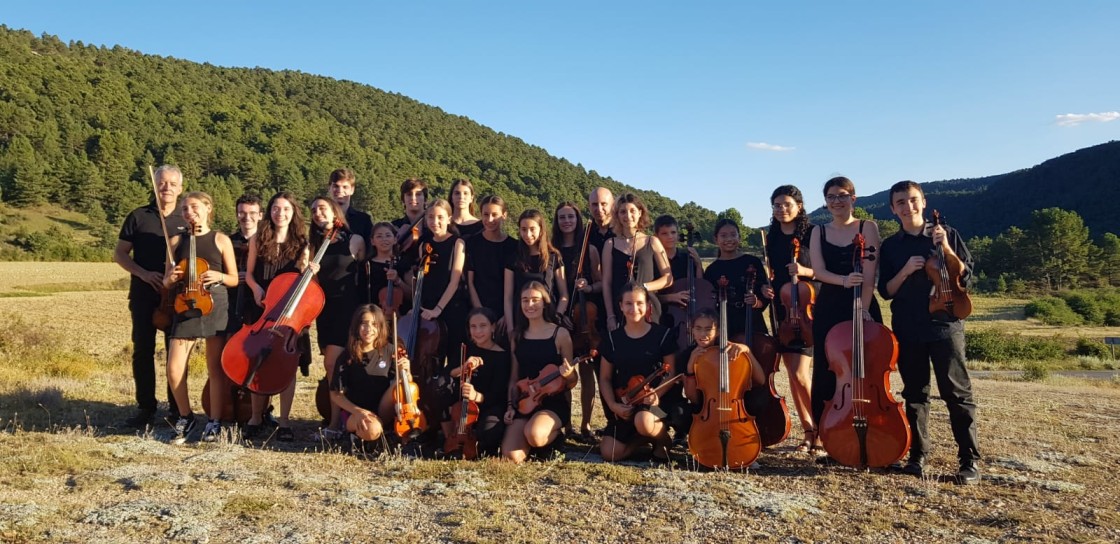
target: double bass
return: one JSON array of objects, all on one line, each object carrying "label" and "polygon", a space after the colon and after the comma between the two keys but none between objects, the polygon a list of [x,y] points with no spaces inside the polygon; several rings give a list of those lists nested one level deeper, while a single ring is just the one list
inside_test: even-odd
[{"label": "double bass", "polygon": [[[662,293],[673,294],[688,290],[688,301],[685,305],[667,304],[664,312],[672,316],[673,322],[678,328],[678,346],[691,346],[694,342],[690,325],[698,312],[703,309],[711,308],[715,298],[712,286],[705,278],[696,278],[695,265],[690,256],[687,270],[686,283],[675,282]],[[694,242],[700,235],[694,231],[692,223],[686,223],[683,228],[687,249],[694,248]]]},{"label": "double bass", "polygon": [[[779,371],[780,359],[779,346],[773,337],[754,330],[754,313],[751,307],[747,305],[745,320],[746,326],[742,343],[746,344],[765,372],[769,391],[766,397],[766,402],[755,416],[763,447],[769,447],[780,443],[785,440],[791,430],[791,422],[787,405],[784,398],[776,391],[774,375]],[[757,272],[752,265],[747,268],[746,292],[752,292],[757,279]]]},{"label": "double bass", "polygon": [[[262,315],[254,324],[243,327],[229,339],[222,353],[222,367],[226,374],[242,393],[246,390],[261,395],[270,395],[279,393],[291,385],[300,362],[299,336],[309,328],[324,307],[325,297],[323,290],[314,279],[312,267],[308,266],[302,273],[289,272],[277,275],[270,283],[263,301],[264,307]],[[311,262],[318,265],[342,225],[337,218],[329,234],[325,237]]]},{"label": "double bass", "polygon": [[209,270],[209,265],[205,259],[198,258],[196,240],[202,226],[190,220],[188,232],[188,256],[178,262],[175,266],[175,271],[179,274],[181,287],[174,297],[174,309],[176,314],[187,318],[209,315],[213,309],[213,301],[211,293],[203,284],[200,276]]},{"label": "double bass", "polygon": [[706,350],[695,362],[694,367],[697,391],[701,396],[698,412],[693,415],[693,422],[688,437],[689,450],[699,464],[709,468],[746,470],[757,458],[763,447],[754,418],[746,409],[743,398],[751,386],[752,365],[746,352],[740,353],[734,361],[729,361],[727,325],[727,278],[721,277],[718,288],[719,325],[719,350]]},{"label": "double bass", "polygon": [[[890,389],[890,373],[897,368],[898,344],[892,332],[881,324],[863,318],[862,284],[853,288],[853,319],[835,325],[826,335],[825,348],[830,368],[836,375],[836,389],[833,397],[826,405],[819,427],[819,435],[828,454],[839,463],[855,468],[885,467],[900,460],[909,450],[911,434],[901,403],[895,400]],[[853,263],[855,272],[862,273],[865,256],[865,241],[862,234],[857,234],[854,241]]]},{"label": "double bass", "polygon": [[[598,347],[600,340],[597,324],[598,310],[596,305],[588,300],[582,290],[576,290],[573,299],[573,303],[568,309],[568,317],[573,325],[572,337],[573,352],[579,354],[588,353]],[[587,256],[590,235],[592,230],[592,224],[589,219],[585,229],[575,275],[573,282],[584,276],[584,267]]]},{"label": "double bass", "polygon": [[[480,409],[477,403],[464,397],[450,407],[451,421],[454,425],[454,431],[445,438],[444,452],[448,454],[459,453],[466,460],[478,459],[478,441],[472,428],[479,418]],[[469,384],[477,367],[481,365],[481,360],[468,359],[466,355],[466,345],[461,343],[460,356],[461,363],[460,367],[461,371],[459,378],[461,392],[464,384]]]},{"label": "double bass", "polygon": [[[782,286],[780,294],[780,300],[786,309],[785,316],[778,327],[778,339],[784,345],[796,349],[813,347],[812,322],[812,309],[815,299],[815,292],[811,282],[802,282],[798,276],[793,274],[790,282]],[[791,243],[792,262],[796,263],[800,255],[800,243],[798,239],[794,238]]]},{"label": "double bass", "polygon": [[[933,286],[930,293],[929,312],[932,319],[944,321],[953,321],[967,318],[972,313],[972,302],[967,290],[962,283],[965,267],[957,255],[946,255],[942,244],[935,244],[932,254],[925,262],[924,269]],[[937,226],[944,224],[938,211],[934,209],[932,225]]]}]

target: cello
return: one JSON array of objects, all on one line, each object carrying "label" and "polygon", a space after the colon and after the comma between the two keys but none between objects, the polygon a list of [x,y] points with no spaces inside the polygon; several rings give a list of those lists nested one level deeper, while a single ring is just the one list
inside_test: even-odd
[{"label": "cello", "polygon": [[[686,280],[683,284],[675,281],[664,293],[673,294],[686,290],[688,291],[688,302],[682,306],[675,304],[668,304],[664,311],[672,316],[673,322],[678,328],[678,346],[691,346],[694,342],[690,325],[699,310],[709,308],[715,297],[711,284],[703,278],[696,278],[694,263],[691,258],[692,253],[688,252],[689,258]],[[694,230],[693,223],[686,223],[683,228],[687,249],[693,249],[695,240],[700,236]]]},{"label": "cello", "polygon": [[[396,416],[394,426],[395,433],[404,440],[414,439],[428,428],[426,415],[419,409],[419,388],[408,371],[404,367],[401,361],[402,357],[406,352],[398,345],[397,336],[394,331],[393,338],[393,350],[396,360],[396,380],[392,394]],[[398,330],[397,316],[393,313],[393,331]]]},{"label": "cello", "polygon": [[181,289],[174,297],[174,309],[176,314],[188,318],[209,315],[213,309],[213,301],[211,293],[203,284],[200,278],[201,274],[209,270],[209,265],[206,260],[197,258],[196,239],[202,227],[191,220],[189,224],[188,237],[188,256],[177,263],[175,269],[181,279]]},{"label": "cello", "polygon": [[[568,317],[574,328],[572,335],[573,353],[587,353],[597,348],[601,340],[596,323],[598,318],[598,309],[596,305],[588,301],[582,290],[576,290],[573,303],[568,309]],[[575,276],[573,282],[584,276],[584,265],[586,260],[592,224],[589,219],[585,230]]]},{"label": "cello", "polygon": [[425,243],[421,247],[421,255],[413,295],[414,306],[409,313],[401,318],[399,325],[394,324],[394,334],[399,334],[404,342],[407,355],[416,369],[416,375],[420,383],[426,384],[435,376],[437,367],[440,363],[440,355],[443,351],[442,346],[443,327],[441,322],[423,319],[420,315],[421,310],[420,299],[423,289],[424,279],[430,268],[432,257],[438,256],[433,253],[431,244]]},{"label": "cello", "polygon": [[[863,318],[862,287],[861,283],[853,288],[853,319],[835,325],[826,335],[825,348],[830,368],[836,375],[836,388],[833,398],[827,403],[819,425],[820,437],[828,454],[839,463],[856,468],[885,467],[900,460],[909,450],[911,431],[902,406],[893,396],[890,389],[890,373],[897,369],[898,344],[893,334],[886,326]],[[862,234],[857,234],[853,243],[854,248],[853,263],[855,272],[862,274],[866,243]]]},{"label": "cello", "polygon": [[[444,452],[450,454],[456,452],[461,453],[463,459],[470,460],[478,459],[478,441],[473,431],[473,426],[477,421],[480,413],[478,404],[470,399],[463,397],[460,401],[452,405],[450,413],[452,422],[456,425],[454,431],[445,438]],[[466,345],[461,343],[460,390],[461,392],[464,384],[469,384],[475,370],[482,364],[481,359],[468,359],[466,355]]]},{"label": "cello", "polygon": [[[932,254],[925,262],[924,269],[933,286],[930,293],[929,310],[932,319],[943,321],[963,320],[972,313],[972,302],[967,290],[961,282],[964,272],[964,265],[956,255],[946,255],[942,244],[935,244]],[[938,211],[934,209],[932,225],[936,227],[944,224]]]},{"label": "cello", "polygon": [[[289,272],[277,275],[270,283],[264,298],[264,309],[260,318],[252,325],[243,327],[229,339],[222,353],[222,368],[242,394],[247,391],[263,395],[278,394],[291,384],[300,362],[299,337],[314,321],[324,307],[325,297],[322,289],[314,279],[312,267],[308,266],[302,273]],[[337,219],[329,235],[325,237],[311,262],[318,264],[342,226],[341,219]]]},{"label": "cello", "polygon": [[[753,309],[747,305],[745,320],[746,326],[743,340],[760,364],[766,375],[766,379],[769,389],[765,403],[755,416],[763,447],[769,447],[780,443],[789,435],[791,422],[786,401],[776,390],[774,376],[779,370],[780,360],[779,347],[774,337],[753,330]],[[757,279],[757,272],[752,265],[747,268],[746,292],[752,292]]]},{"label": "cello", "polygon": [[754,418],[746,409],[743,398],[751,386],[752,365],[746,352],[740,353],[734,361],[729,361],[727,326],[727,277],[721,277],[718,285],[719,329],[719,350],[706,350],[696,361],[694,368],[697,392],[702,395],[699,404],[700,410],[693,415],[693,422],[688,437],[689,450],[699,464],[709,468],[747,470],[761,452],[762,444]]}]

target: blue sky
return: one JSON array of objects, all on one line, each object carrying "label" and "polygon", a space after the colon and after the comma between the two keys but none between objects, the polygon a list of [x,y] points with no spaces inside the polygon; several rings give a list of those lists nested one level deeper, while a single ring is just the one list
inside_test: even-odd
[{"label": "blue sky", "polygon": [[903,178],[924,181],[991,175],[1024,168],[1077,149],[1120,138],[1120,70],[1115,69],[1120,48],[1120,2],[692,2],[181,2],[39,2],[5,5],[0,21],[7,26],[94,44],[118,44],[143,52],[223,65],[292,69],[370,84],[470,118],[633,186],[655,190],[683,203],[691,200],[717,211],[734,205],[753,226],[768,221],[768,193],[779,184],[793,183],[803,189],[810,207],[822,205],[821,186],[833,174],[852,178],[860,195],[876,192]]}]

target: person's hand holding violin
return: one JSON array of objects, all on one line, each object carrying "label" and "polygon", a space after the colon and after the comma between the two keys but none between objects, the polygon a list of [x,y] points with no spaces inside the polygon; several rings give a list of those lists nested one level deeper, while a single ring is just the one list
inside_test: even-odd
[{"label": "person's hand holding violin", "polygon": [[214,270],[208,270],[198,277],[199,278],[203,286],[213,286],[221,284],[224,284],[225,278],[225,274]]},{"label": "person's hand holding violin", "polygon": [[477,392],[472,383],[463,383],[461,390],[461,398],[478,403],[483,401],[481,393]]},{"label": "person's hand holding violin", "polygon": [[429,321],[437,319],[441,315],[443,310],[442,306],[437,305],[434,309],[422,309],[420,314],[422,319],[429,320]]}]

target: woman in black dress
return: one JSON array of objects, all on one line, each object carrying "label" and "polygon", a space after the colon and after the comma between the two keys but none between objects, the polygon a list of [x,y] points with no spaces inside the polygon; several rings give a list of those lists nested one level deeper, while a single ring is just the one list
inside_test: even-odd
[{"label": "woman in black dress", "polygon": [[[479,406],[479,415],[474,427],[474,433],[479,443],[479,453],[488,456],[497,456],[505,428],[503,418],[508,401],[508,389],[511,366],[511,354],[495,343],[496,319],[493,312],[487,308],[474,308],[468,314],[470,342],[467,347],[467,361],[478,365],[470,383],[465,384],[457,392],[457,398],[469,399]],[[453,368],[450,373],[457,387],[462,369],[461,365]],[[444,425],[444,435],[454,432],[456,421],[448,420]]]},{"label": "woman in black dress", "polygon": [[517,242],[505,232],[504,224],[508,215],[505,201],[500,196],[488,195],[481,200],[481,223],[483,227],[481,234],[466,241],[466,264],[469,293],[472,308],[489,308],[497,318],[496,325],[498,336],[504,338],[509,332],[505,319],[504,286],[505,268],[515,254]]},{"label": "woman in black dress", "polygon": [[511,394],[504,417],[507,426],[501,446],[503,458],[518,463],[526,459],[531,449],[549,447],[562,436],[561,431],[570,421],[571,404],[562,393],[545,397],[541,405],[528,414],[520,414],[516,408],[517,380],[536,378],[547,364],[557,365],[568,390],[575,386],[577,373],[570,363],[573,354],[569,332],[557,324],[548,289],[539,282],[531,281],[520,291],[520,308],[511,340],[513,349],[512,365],[508,385]]},{"label": "woman in black dress", "polygon": [[[727,289],[727,333],[729,337],[745,338],[746,312],[751,310],[754,332],[766,333],[766,326],[763,317],[763,310],[767,307],[768,300],[762,297],[762,285],[766,282],[761,259],[744,253],[740,250],[741,238],[738,223],[727,218],[717,221],[714,231],[714,238],[719,251],[718,258],[705,269],[704,276],[717,290],[721,276],[729,282]],[[753,268],[755,281],[752,289],[748,291],[749,272]]]},{"label": "woman in black dress", "polygon": [[[621,288],[628,283],[637,283],[644,287],[652,294],[671,286],[673,279],[667,255],[659,239],[644,233],[653,221],[646,207],[636,195],[628,193],[619,197],[614,204],[612,220],[615,236],[604,242],[601,256],[603,293],[605,302],[607,330],[614,330],[623,324],[618,318]],[[649,299],[647,319],[654,323],[659,323],[661,312],[659,300],[654,296]]]},{"label": "woman in black dress", "polygon": [[[675,330],[645,320],[651,295],[641,284],[628,284],[620,290],[624,326],[607,333],[601,344],[600,388],[609,408],[616,417],[608,423],[599,447],[604,461],[620,461],[630,456],[643,443],[652,443],[654,459],[667,459],[672,440],[668,433],[670,420],[679,419],[686,411],[681,384],[675,384],[659,395],[655,394],[632,405],[622,403],[615,391],[627,389],[629,381],[636,377],[643,378],[668,365],[669,371],[662,379],[669,379],[676,375],[675,355],[677,347]],[[649,385],[653,387],[660,385],[659,381]]]},{"label": "woman in black dress", "polygon": [[[320,269],[316,276],[325,296],[325,305],[316,319],[317,344],[324,361],[327,384],[332,381],[335,360],[345,351],[348,338],[347,331],[359,298],[357,290],[357,264],[364,259],[365,241],[360,235],[351,232],[342,211],[333,199],[325,197],[316,197],[310,204],[312,223],[310,238],[311,247],[318,248],[335,228],[337,220],[339,226],[320,261]],[[328,425],[323,431],[324,438],[335,439],[341,436],[338,406],[332,403]]]},{"label": "woman in black dress", "polygon": [[477,234],[483,231],[484,227],[479,217],[474,216],[474,187],[468,179],[458,179],[452,184],[449,192],[452,209],[451,221],[457,226],[459,236],[466,241]]},{"label": "woman in black dress", "polygon": [[[810,241],[811,261],[815,278],[822,284],[814,309],[813,337],[814,347],[811,400],[814,424],[819,425],[826,404],[835,394],[836,375],[830,370],[824,347],[827,334],[836,324],[852,319],[854,286],[866,283],[868,288],[862,289],[863,319],[883,323],[880,309],[874,297],[875,278],[878,268],[878,259],[863,259],[863,274],[854,272],[853,257],[854,248],[853,241],[859,233],[863,235],[870,256],[881,246],[877,224],[873,221],[858,220],[853,214],[856,197],[854,185],[847,177],[835,177],[826,182],[823,192],[828,210],[832,216],[831,222],[812,230]],[[824,455],[824,450],[818,436],[812,448],[815,454]]]},{"label": "woman in black dress", "polygon": [[539,210],[529,209],[522,213],[519,219],[519,238],[515,255],[504,271],[505,313],[507,324],[511,322],[517,297],[525,285],[534,281],[543,284],[549,292],[550,301],[558,296],[558,303],[552,308],[556,315],[565,314],[569,303],[567,285],[559,253],[549,241],[547,221]]},{"label": "woman in black dress", "polygon": [[[208,314],[202,315],[193,310],[175,316],[171,329],[167,363],[168,384],[179,412],[174,427],[176,441],[183,441],[195,426],[195,420],[191,408],[187,382],[187,365],[189,355],[197,339],[205,339],[207,368],[215,383],[226,383],[216,378],[225,374],[220,364],[228,318],[228,289],[238,284],[236,262],[231,241],[226,234],[210,229],[213,213],[213,204],[210,195],[200,192],[191,192],[182,200],[181,208],[182,218],[195,228],[194,237],[197,258],[206,261],[208,270],[198,275],[198,282],[212,295],[212,309]],[[189,258],[191,233],[172,237],[170,247],[176,262],[168,263],[163,285],[169,289],[173,283],[186,279],[176,264]],[[210,413],[221,414],[226,392],[224,387],[212,387]],[[202,439],[206,441],[217,440],[221,430],[219,419],[210,419],[204,429]]]}]

